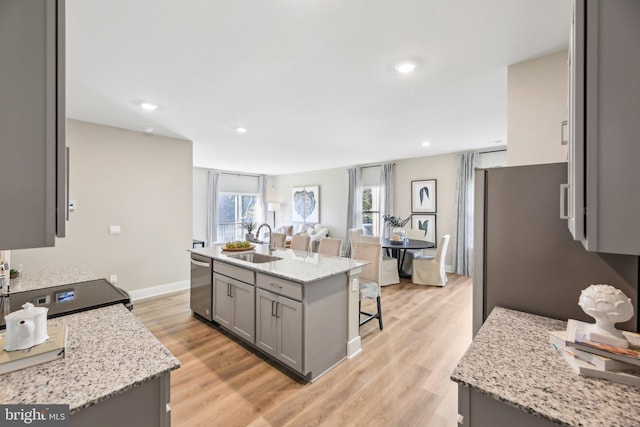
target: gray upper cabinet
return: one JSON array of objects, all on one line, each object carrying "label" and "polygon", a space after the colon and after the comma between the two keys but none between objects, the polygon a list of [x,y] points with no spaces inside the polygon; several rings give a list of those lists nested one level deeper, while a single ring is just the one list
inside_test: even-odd
[{"label": "gray upper cabinet", "polygon": [[563,187],[563,196],[568,196],[562,206],[572,235],[590,251],[636,255],[640,255],[640,198],[637,193],[640,180],[640,51],[634,47],[640,45],[640,0],[574,0],[574,14],[572,26],[570,54],[569,111],[569,130],[570,136],[568,185]]},{"label": "gray upper cabinet", "polygon": [[54,246],[55,236],[64,237],[67,205],[66,198],[65,95],[65,51],[64,27],[65,5],[63,0],[1,0],[0,5],[0,197],[2,203],[2,212],[0,224],[0,249],[15,249],[35,247]]}]

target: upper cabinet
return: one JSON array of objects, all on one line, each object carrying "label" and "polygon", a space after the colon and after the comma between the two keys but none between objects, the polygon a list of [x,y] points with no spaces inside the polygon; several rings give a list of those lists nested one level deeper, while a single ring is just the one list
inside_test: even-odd
[{"label": "upper cabinet", "polygon": [[640,45],[640,0],[575,0],[571,35],[569,85],[569,182],[563,189],[562,213],[568,220],[568,226],[575,239],[581,241],[588,251],[640,255],[640,199],[639,195],[640,177],[640,50],[634,47]]},{"label": "upper cabinet", "polygon": [[54,246],[55,236],[64,237],[67,209],[66,195],[65,98],[65,7],[64,0],[1,0],[0,6],[0,99],[0,249],[13,249]]}]

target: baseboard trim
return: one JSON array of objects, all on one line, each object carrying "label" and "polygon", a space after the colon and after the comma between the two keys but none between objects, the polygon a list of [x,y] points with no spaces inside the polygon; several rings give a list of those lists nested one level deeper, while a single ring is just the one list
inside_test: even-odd
[{"label": "baseboard trim", "polygon": [[189,279],[184,281],[176,282],[140,289],[131,291],[127,291],[129,294],[132,301],[136,301],[161,295],[188,289],[190,287],[190,283]]}]

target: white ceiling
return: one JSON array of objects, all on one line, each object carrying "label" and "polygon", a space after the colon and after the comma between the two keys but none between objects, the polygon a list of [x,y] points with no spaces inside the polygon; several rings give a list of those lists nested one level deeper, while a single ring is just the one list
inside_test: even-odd
[{"label": "white ceiling", "polygon": [[[568,0],[89,0],[67,0],[67,73],[68,117],[139,131],[151,126],[153,133],[193,140],[194,166],[258,173],[282,174],[491,147],[506,143],[506,66],[567,48],[571,7]],[[418,60],[419,68],[413,75],[403,77],[394,71],[394,64],[405,59]],[[159,104],[158,110],[149,113],[138,106],[143,100]],[[240,124],[249,130],[241,135],[234,131]],[[428,149],[419,144],[425,139],[433,142]]]}]

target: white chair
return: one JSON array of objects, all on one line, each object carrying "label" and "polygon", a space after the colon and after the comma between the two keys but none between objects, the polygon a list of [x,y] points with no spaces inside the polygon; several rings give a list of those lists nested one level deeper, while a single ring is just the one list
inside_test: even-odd
[{"label": "white chair", "polygon": [[[359,324],[361,326],[370,321],[377,318],[379,322],[379,329],[383,329],[381,306],[380,280],[381,274],[380,262],[381,258],[381,245],[359,241],[354,246],[353,260],[356,259],[371,262],[363,267],[359,277],[359,314],[367,316],[365,319],[360,321]],[[377,313],[373,313],[363,312],[361,307],[363,298],[376,299],[377,307]]]},{"label": "white chair", "polygon": [[356,229],[351,229],[347,232],[349,233],[350,246],[351,252],[350,250],[350,255],[353,259],[353,254],[355,250],[355,243],[360,240],[360,236],[364,235],[364,231],[360,228]]},{"label": "white chair", "polygon": [[306,233],[310,238],[310,246],[311,250],[315,251],[319,242],[321,238],[328,237],[329,229],[325,227],[320,224],[317,224],[313,227],[309,227]]},{"label": "white chair", "polygon": [[450,235],[443,235],[440,240],[435,257],[417,256],[413,258],[413,267],[412,280],[413,284],[439,286],[445,286],[447,279],[445,268],[445,263],[446,253]]},{"label": "white chair", "polygon": [[275,248],[280,249],[284,249],[285,247],[286,236],[285,234],[277,233],[271,233],[271,243]]},{"label": "white chair", "polygon": [[311,239],[309,235],[301,234],[303,235],[296,235],[292,236],[290,248],[293,250],[302,251],[309,251]]},{"label": "white chair", "polygon": [[[405,251],[404,261],[402,266],[402,270],[406,275],[411,275],[413,270],[412,267],[412,263],[415,256],[425,255],[423,249],[409,249]],[[406,237],[412,240],[426,240],[425,231],[416,229],[406,229]]]},{"label": "white chair", "polygon": [[[398,268],[398,260],[392,257],[383,255],[381,251],[381,279],[380,286],[387,286],[392,284],[396,284],[400,283]],[[371,243],[375,243],[380,245],[380,237],[376,236],[370,236],[362,235],[360,237],[360,241]]]},{"label": "white chair", "polygon": [[343,243],[341,239],[327,238],[321,238],[320,240],[318,252],[321,254],[339,257],[341,256],[342,248]]}]

